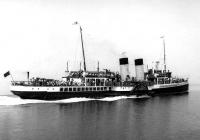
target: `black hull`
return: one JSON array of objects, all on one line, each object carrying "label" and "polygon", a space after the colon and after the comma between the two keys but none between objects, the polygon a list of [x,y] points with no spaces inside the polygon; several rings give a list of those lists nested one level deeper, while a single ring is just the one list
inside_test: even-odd
[{"label": "black hull", "polygon": [[14,94],[18,96],[23,99],[31,99],[48,100],[58,100],[72,98],[100,98],[109,97],[122,96],[126,96],[137,95],[132,92],[115,92],[111,91],[101,92],[69,92],[36,92],[14,91],[10,91]]},{"label": "black hull", "polygon": [[122,91],[124,92],[116,91],[101,91],[77,92],[48,92],[42,91],[44,92],[24,91],[10,91],[14,94],[18,96],[23,99],[30,99],[49,100],[58,100],[72,98],[102,98],[106,97],[125,96],[130,96],[134,95],[139,96],[145,95],[156,96],[168,95],[185,93],[188,91],[189,85],[187,84],[183,84],[185,85],[169,87],[163,88],[153,89],[149,91],[144,90],[128,91]]},{"label": "black hull", "polygon": [[189,84],[184,84],[186,85],[176,86],[164,88],[153,89],[149,94],[152,96],[160,96],[164,95],[165,97],[165,95],[180,94],[188,92],[189,86]]}]

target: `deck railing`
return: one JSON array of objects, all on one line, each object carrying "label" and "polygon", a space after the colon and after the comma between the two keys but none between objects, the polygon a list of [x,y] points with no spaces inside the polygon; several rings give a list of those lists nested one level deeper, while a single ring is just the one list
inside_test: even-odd
[{"label": "deck railing", "polygon": [[[12,86],[42,86],[40,87],[44,86],[42,87],[51,86],[85,86],[85,85],[84,81],[83,83],[69,82],[65,82],[61,81],[57,82],[43,82],[27,81],[12,81]],[[96,83],[87,83],[86,86],[93,86],[95,87],[104,86],[133,86],[137,83],[135,82],[127,81],[123,82],[107,81],[106,80],[105,85],[103,84],[105,83],[94,84]]]}]

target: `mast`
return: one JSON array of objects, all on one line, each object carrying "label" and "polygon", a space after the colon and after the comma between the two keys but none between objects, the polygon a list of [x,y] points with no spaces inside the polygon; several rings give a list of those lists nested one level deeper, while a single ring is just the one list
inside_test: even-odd
[{"label": "mast", "polygon": [[164,69],[166,73],[166,54],[165,45],[165,41],[164,36],[160,37],[163,39],[163,43],[164,51]]},{"label": "mast", "polygon": [[66,72],[69,72],[68,64],[68,60],[67,62],[67,67]]},{"label": "mast", "polygon": [[80,27],[80,31],[81,37],[82,51],[83,55],[84,67],[84,72],[86,72],[86,68],[85,55],[83,42],[82,31],[81,25]]},{"label": "mast", "polygon": [[77,21],[72,24],[74,25],[79,25],[80,29],[81,39],[82,50],[83,58],[84,68],[84,72],[86,72],[86,64],[85,57],[84,46],[83,42],[82,29],[79,23]]},{"label": "mast", "polygon": [[99,74],[99,62],[98,60],[97,67],[97,71]]},{"label": "mast", "polygon": [[27,73],[27,78],[29,84],[29,74],[30,74],[28,70]]}]

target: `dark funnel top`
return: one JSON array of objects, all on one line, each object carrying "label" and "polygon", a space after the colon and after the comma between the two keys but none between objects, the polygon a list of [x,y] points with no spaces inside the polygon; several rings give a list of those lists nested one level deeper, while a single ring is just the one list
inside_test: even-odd
[{"label": "dark funnel top", "polygon": [[128,64],[128,58],[121,58],[119,59],[120,65],[122,65]]},{"label": "dark funnel top", "polygon": [[135,59],[135,66],[142,65],[143,65],[143,59]]}]

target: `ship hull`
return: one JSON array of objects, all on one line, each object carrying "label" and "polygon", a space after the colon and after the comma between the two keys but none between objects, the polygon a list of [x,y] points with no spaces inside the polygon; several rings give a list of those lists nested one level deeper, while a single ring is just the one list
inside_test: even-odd
[{"label": "ship hull", "polygon": [[49,100],[58,100],[72,98],[102,98],[106,97],[123,96],[130,96],[135,95],[137,96],[146,95],[147,92],[139,91],[133,91],[134,87],[126,86],[114,86],[116,87],[108,86],[101,86],[97,87],[93,86],[50,86],[52,87],[46,86],[11,86],[11,91],[13,94],[18,96],[23,99],[30,99]]},{"label": "ship hull", "polygon": [[152,96],[160,96],[165,95],[180,94],[187,93],[189,88],[189,84],[188,83],[184,83],[182,84],[166,85],[167,86],[152,88],[153,89],[149,90],[149,94]]},{"label": "ship hull", "polygon": [[84,98],[82,97],[87,98],[101,98],[108,97],[123,96],[127,96],[136,95],[129,91],[117,92],[112,91],[100,92],[70,92],[42,92],[44,91],[39,92],[21,91],[10,91],[14,94],[18,96],[23,99],[31,99],[48,100],[58,100],[72,98]]},{"label": "ship hull", "polygon": [[[140,96],[144,95],[157,96],[176,94],[186,93],[188,91],[189,85],[188,83],[178,83],[176,84],[169,84],[157,85],[149,86],[147,89],[142,87],[138,88],[128,87],[104,87],[98,88],[102,91],[96,91],[99,89],[97,88],[94,90],[90,91],[86,91],[85,92],[86,88],[90,89],[91,87],[81,87],[85,89],[82,91],[78,91],[79,88],[82,89],[79,87],[40,87],[22,86],[15,86],[11,87],[11,91],[13,94],[18,96],[23,99],[29,99],[50,100],[58,100],[72,98],[100,98],[108,97],[121,96],[131,96],[133,95]],[[69,92],[70,88],[72,89],[76,88],[76,91]],[[64,91],[67,88],[67,92]]]}]

